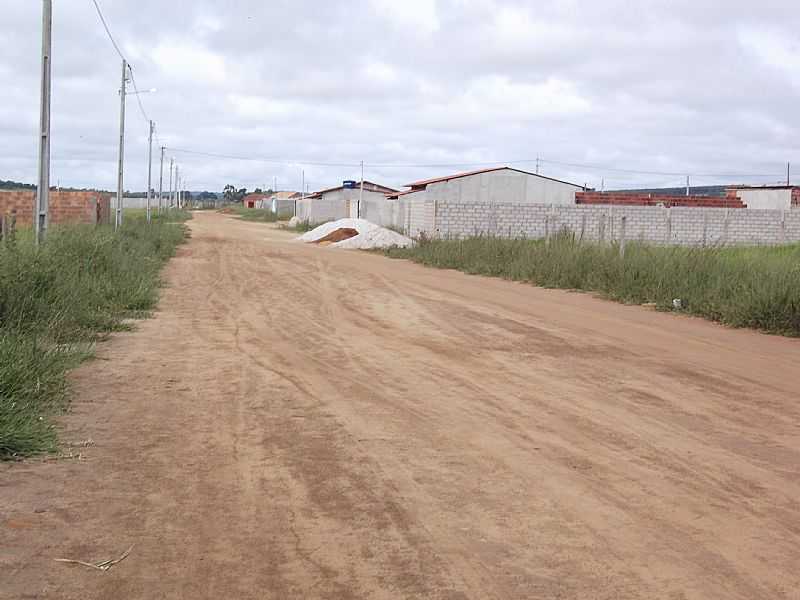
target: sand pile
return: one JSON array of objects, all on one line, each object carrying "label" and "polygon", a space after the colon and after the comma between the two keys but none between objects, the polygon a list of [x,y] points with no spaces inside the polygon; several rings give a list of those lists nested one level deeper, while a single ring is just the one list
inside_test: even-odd
[{"label": "sand pile", "polygon": [[393,231],[379,226],[363,219],[339,219],[341,220],[323,224],[299,237],[298,240],[310,243],[323,243],[330,242],[331,247],[358,249],[369,249],[395,247],[407,247],[412,245],[413,241],[409,238]]}]

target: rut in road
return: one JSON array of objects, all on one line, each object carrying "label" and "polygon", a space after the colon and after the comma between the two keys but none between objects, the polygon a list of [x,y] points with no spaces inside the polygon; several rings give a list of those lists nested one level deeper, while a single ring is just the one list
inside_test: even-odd
[{"label": "rut in road", "polygon": [[[185,597],[190,598],[792,598],[800,586],[800,466],[799,345],[794,341],[608,303],[588,296],[434,270],[369,254],[306,246],[267,226],[200,212],[191,223],[192,239],[167,269],[168,286],[156,318],[100,347],[100,360],[77,370],[75,409],[65,420],[64,440],[94,439],[83,461],[32,463],[3,467],[0,560],[0,597],[115,598]],[[128,559],[101,577],[52,562],[52,557],[101,558],[136,543]]]}]

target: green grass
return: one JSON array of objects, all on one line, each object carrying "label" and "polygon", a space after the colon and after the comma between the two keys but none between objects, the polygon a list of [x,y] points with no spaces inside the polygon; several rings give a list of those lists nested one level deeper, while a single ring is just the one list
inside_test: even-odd
[{"label": "green grass", "polygon": [[66,405],[68,390],[66,372],[91,354],[92,344],[107,333],[126,329],[124,319],[148,315],[157,302],[161,268],[185,237],[185,228],[177,223],[188,219],[188,213],[174,211],[154,216],[151,227],[144,222],[144,211],[126,211],[124,223],[118,234],[109,226],[67,226],[51,228],[47,241],[39,249],[33,245],[30,231],[20,231],[14,245],[0,244],[0,459],[14,458],[54,449],[57,435],[50,419]]},{"label": "green grass", "polygon": [[654,246],[628,243],[623,259],[616,245],[580,243],[570,235],[558,235],[550,242],[479,237],[470,239],[424,241],[411,249],[391,249],[385,252],[392,257],[410,259],[425,265],[528,282],[544,287],[596,292],[607,298],[626,303],[655,303],[660,310],[673,310],[673,299],[680,298],[685,312],[736,327],[748,327],[790,336],[800,336],[800,245],[777,247],[731,247],[695,248]]},{"label": "green grass", "polygon": [[307,218],[306,220],[300,221],[294,226],[282,225],[281,228],[290,231],[300,233],[304,233],[310,231],[323,224],[330,221],[326,221],[319,223],[315,224],[311,224]]},{"label": "green grass", "polygon": [[289,217],[283,216],[273,213],[268,209],[247,208],[239,206],[232,207],[234,213],[240,218],[247,221],[268,222],[275,222],[288,220]]}]

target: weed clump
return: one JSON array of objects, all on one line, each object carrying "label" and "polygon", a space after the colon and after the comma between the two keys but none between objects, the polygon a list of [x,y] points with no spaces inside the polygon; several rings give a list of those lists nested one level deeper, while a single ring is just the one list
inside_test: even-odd
[{"label": "weed clump", "polygon": [[35,247],[30,231],[21,231],[14,244],[0,244],[0,460],[53,449],[57,438],[49,418],[65,405],[68,391],[66,372],[90,355],[93,342],[105,334],[125,328],[124,319],[145,316],[157,303],[161,268],[185,237],[187,231],[180,223],[189,217],[188,213],[171,211],[154,216],[152,224],[148,226],[142,213],[126,211],[125,222],[116,234],[110,226],[81,225],[52,227],[44,244]]}]

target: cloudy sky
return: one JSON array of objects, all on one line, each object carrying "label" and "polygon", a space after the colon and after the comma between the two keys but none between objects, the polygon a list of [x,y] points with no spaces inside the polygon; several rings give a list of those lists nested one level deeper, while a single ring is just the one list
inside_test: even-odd
[{"label": "cloudy sky", "polygon": [[[776,182],[785,177],[786,161],[795,161],[800,183],[800,15],[795,1],[689,0],[365,0],[361,1],[285,0],[99,0],[113,34],[133,67],[139,89],[157,88],[157,93],[140,96],[147,115],[157,122],[158,139],[178,161],[192,189],[220,190],[227,182],[252,188],[278,182],[279,189],[299,189],[302,169],[312,190],[359,176],[359,161],[366,162],[366,179],[397,186],[416,179],[465,170],[482,163],[519,161],[513,165],[533,171],[538,156],[542,174],[605,188],[680,185],[690,173],[694,184]],[[115,188],[118,125],[120,61],[99,21],[91,0],[54,0],[52,182],[67,186]],[[0,31],[0,178],[34,182],[36,177],[41,1],[0,0],[4,26]],[[128,97],[126,189],[145,189],[148,128],[134,97]],[[244,160],[189,154],[185,150],[251,158]]]}]

